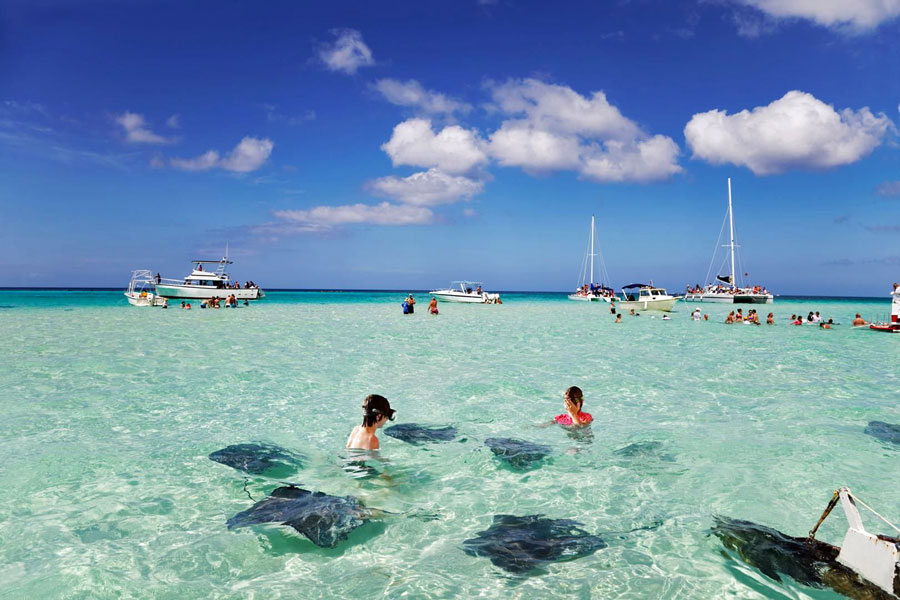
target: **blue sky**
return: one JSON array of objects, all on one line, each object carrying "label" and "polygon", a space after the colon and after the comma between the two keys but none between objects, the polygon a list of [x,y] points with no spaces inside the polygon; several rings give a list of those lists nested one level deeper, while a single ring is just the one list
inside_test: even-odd
[{"label": "blue sky", "polygon": [[882,295],[900,275],[900,112],[900,0],[641,0],[561,4],[507,1],[399,3],[73,2],[6,0],[0,17],[0,286],[124,286],[131,269],[149,268],[171,278],[185,275],[193,258],[217,258],[230,243],[234,277],[272,288],[430,288],[458,278],[483,279],[490,290],[570,290],[577,282],[592,213],[597,216],[598,240],[614,285],[649,279],[677,290],[705,278],[727,202],[726,178],[732,177],[737,233],[748,278],[782,294]]}]

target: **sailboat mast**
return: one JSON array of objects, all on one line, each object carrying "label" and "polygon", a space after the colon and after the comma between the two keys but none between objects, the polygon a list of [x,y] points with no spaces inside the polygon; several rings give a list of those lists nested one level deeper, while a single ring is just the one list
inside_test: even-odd
[{"label": "sailboat mast", "polygon": [[592,215],[591,228],[591,246],[590,255],[591,253],[590,262],[590,283],[593,284],[594,268],[594,215]]},{"label": "sailboat mast", "polygon": [[730,228],[730,242],[731,264],[731,277],[732,289],[736,289],[735,266],[734,239],[734,232],[733,219],[732,204],[731,181],[730,176],[728,179],[728,208]]}]

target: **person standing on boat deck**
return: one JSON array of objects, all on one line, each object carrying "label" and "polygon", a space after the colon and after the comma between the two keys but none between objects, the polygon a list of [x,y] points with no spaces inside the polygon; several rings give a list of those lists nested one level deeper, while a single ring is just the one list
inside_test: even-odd
[{"label": "person standing on boat deck", "polygon": [[413,294],[409,294],[407,299],[408,307],[408,311],[409,315],[414,313],[414,309],[415,301],[412,295]]},{"label": "person standing on boat deck", "polygon": [[159,272],[156,275],[156,283],[159,284],[161,283],[161,276]]}]

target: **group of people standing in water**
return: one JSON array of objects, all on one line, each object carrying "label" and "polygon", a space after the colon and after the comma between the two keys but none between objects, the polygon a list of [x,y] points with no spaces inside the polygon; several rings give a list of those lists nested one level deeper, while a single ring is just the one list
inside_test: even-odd
[{"label": "group of people standing in water", "polygon": [[[409,294],[408,296],[401,305],[403,310],[403,314],[414,314],[414,309],[416,302],[412,294]],[[432,297],[428,306],[428,313],[431,315],[438,315],[439,313],[437,306],[437,298]]]},{"label": "group of people standing in water", "polygon": [[[346,449],[376,450],[380,449],[380,442],[376,434],[378,429],[382,428],[389,421],[393,421],[397,411],[391,408],[389,401],[381,395],[373,394],[365,398],[362,405],[363,413],[362,423],[352,429],[346,444]],[[548,425],[556,424],[566,427],[583,427],[589,425],[593,420],[592,414],[582,411],[584,400],[582,390],[576,386],[571,386],[564,391],[564,406],[565,412],[556,416]]]}]

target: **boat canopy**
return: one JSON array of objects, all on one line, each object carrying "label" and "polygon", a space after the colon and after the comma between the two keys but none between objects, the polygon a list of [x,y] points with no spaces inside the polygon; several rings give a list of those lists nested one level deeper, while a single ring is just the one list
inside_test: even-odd
[{"label": "boat canopy", "polygon": [[226,274],[222,273],[194,270],[185,280],[198,281],[198,280],[209,281],[224,281],[228,280],[228,276]]},{"label": "boat canopy", "polygon": [[227,257],[219,260],[193,260],[191,264],[233,264],[233,261],[228,260]]},{"label": "boat canopy", "polygon": [[649,284],[639,283],[635,283],[627,285],[626,285],[621,289],[629,289],[634,288],[649,287]]},{"label": "boat canopy", "polygon": [[450,283],[455,284],[478,285],[483,285],[483,282],[477,281],[457,280],[459,281],[453,281]]}]

